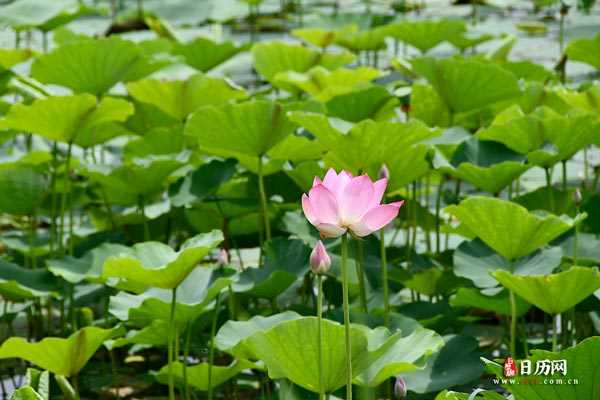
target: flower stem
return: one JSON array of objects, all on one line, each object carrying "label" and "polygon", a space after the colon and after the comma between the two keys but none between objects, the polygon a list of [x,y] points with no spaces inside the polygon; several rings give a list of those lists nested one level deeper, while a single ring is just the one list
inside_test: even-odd
[{"label": "flower stem", "polygon": [[324,400],[325,396],[324,389],[323,366],[322,334],[322,314],[323,292],[323,279],[322,275],[317,275],[318,288],[317,309],[317,319],[318,323],[317,328],[318,333],[317,344],[318,353],[319,381],[319,400]]},{"label": "flower stem", "polygon": [[558,351],[557,339],[558,321],[558,314],[555,314],[553,318],[553,326],[552,347],[552,351],[554,352]]},{"label": "flower stem", "polygon": [[209,352],[208,377],[208,399],[211,400],[213,399],[212,370],[214,359],[214,340],[216,332],[216,328],[218,317],[221,297],[220,294],[217,294],[216,299],[215,312],[212,320],[211,331],[211,340]]},{"label": "flower stem", "polygon": [[268,242],[271,238],[271,231],[267,209],[267,200],[265,188],[264,183],[263,170],[263,166],[262,157],[258,157],[258,186],[261,205],[261,213],[263,217],[265,234],[266,239]]},{"label": "flower stem", "polygon": [[64,191],[61,196],[60,215],[61,213],[60,220],[59,247],[63,256],[65,251],[64,244],[65,222],[65,213],[67,198],[70,192],[70,168],[72,148],[72,142],[69,142],[65,164],[65,182],[66,182]]},{"label": "flower stem", "polygon": [[173,367],[174,338],[175,313],[176,309],[176,295],[177,287],[172,289],[172,294],[169,325],[168,334],[168,370],[169,378],[168,382],[169,388],[169,400],[175,400],[174,380]]},{"label": "flower stem", "polygon": [[144,196],[139,196],[138,200],[138,204],[139,212],[142,218],[143,227],[144,235],[144,241],[149,241],[150,239],[150,232],[148,224],[148,220],[146,215],[145,212],[145,203],[143,197]]},{"label": "flower stem", "polygon": [[361,239],[356,239],[356,271],[358,279],[360,299],[361,307],[364,313],[368,313],[367,299],[366,292],[365,278],[364,267],[364,245]]},{"label": "flower stem", "polygon": [[517,322],[516,301],[515,296],[513,290],[509,291],[511,313],[510,336],[510,355],[514,358],[516,355],[516,326]]},{"label": "flower stem", "polygon": [[190,342],[192,329],[192,323],[188,323],[185,340],[184,349],[183,381],[184,385],[184,396],[185,400],[190,400],[190,392],[187,374],[188,363]]},{"label": "flower stem", "polygon": [[384,326],[389,327],[390,307],[389,298],[388,275],[385,242],[385,230],[383,227],[380,231],[380,256],[381,274],[383,291],[384,309]]},{"label": "flower stem", "polygon": [[341,249],[341,256],[342,258],[341,262],[343,293],[343,308],[344,316],[345,338],[346,358],[347,362],[346,371],[347,378],[346,383],[346,400],[352,400],[352,368],[351,349],[350,326],[349,304],[347,259],[348,247],[348,242],[347,233],[342,236]]}]

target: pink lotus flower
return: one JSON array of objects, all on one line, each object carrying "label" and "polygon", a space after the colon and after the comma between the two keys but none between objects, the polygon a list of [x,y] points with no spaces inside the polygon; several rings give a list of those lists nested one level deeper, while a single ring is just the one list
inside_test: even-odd
[{"label": "pink lotus flower", "polygon": [[374,182],[366,175],[354,177],[350,172],[343,171],[338,174],[330,168],[322,181],[316,176],[308,195],[302,194],[302,205],[304,213],[309,222],[319,230],[322,237],[339,237],[349,230],[355,235],[361,237],[366,236],[382,228],[396,217],[403,202],[398,202],[387,204],[380,204],[387,185],[387,179],[383,178]]}]

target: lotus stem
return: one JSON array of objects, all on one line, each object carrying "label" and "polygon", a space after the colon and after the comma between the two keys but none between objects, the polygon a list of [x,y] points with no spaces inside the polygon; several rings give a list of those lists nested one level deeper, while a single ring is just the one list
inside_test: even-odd
[{"label": "lotus stem", "polygon": [[388,275],[385,242],[385,228],[380,229],[380,256],[381,274],[383,291],[384,309],[384,325],[389,328],[390,307],[389,298]]},{"label": "lotus stem", "polygon": [[441,240],[440,233],[441,223],[440,218],[441,200],[441,196],[444,183],[444,178],[441,176],[440,181],[436,195],[435,214],[435,226],[436,232],[435,230],[436,238],[436,253],[439,254],[441,250]]},{"label": "lotus stem", "polygon": [[342,236],[341,249],[341,266],[343,293],[343,306],[344,318],[345,336],[346,358],[347,362],[346,369],[347,380],[346,381],[346,400],[352,400],[352,369],[351,348],[350,325],[349,303],[348,282],[348,270],[347,266],[348,250],[348,243],[347,232]]},{"label": "lotus stem", "polygon": [[564,160],[562,162],[562,187],[563,191],[566,191],[567,187],[567,162],[568,161]]},{"label": "lotus stem", "polygon": [[29,248],[31,261],[31,265],[32,269],[37,269],[37,258],[35,254],[35,243],[37,235],[37,224],[36,215],[35,210],[30,216],[30,225]]},{"label": "lotus stem", "polygon": [[175,323],[176,301],[176,297],[177,287],[172,289],[172,296],[171,303],[169,324],[168,331],[168,371],[169,377],[168,381],[169,391],[169,400],[175,400],[174,380],[173,367],[174,341],[174,327]]},{"label": "lotus stem", "polygon": [[208,375],[208,399],[211,400],[213,399],[212,370],[214,359],[214,340],[216,333],[216,328],[220,305],[221,296],[219,292],[216,296],[215,312],[213,316],[211,328],[211,339],[209,352]]},{"label": "lotus stem", "polygon": [[143,196],[139,196],[138,199],[138,210],[142,218],[143,229],[144,233],[144,241],[149,241],[151,236],[150,233],[147,216],[146,217],[145,210],[145,202]]},{"label": "lotus stem", "polygon": [[264,227],[266,239],[268,242],[271,238],[271,232],[268,213],[267,210],[267,198],[264,184],[263,169],[263,165],[262,158],[263,157],[259,156],[258,161],[258,185],[260,200],[261,209],[261,213],[263,217]]},{"label": "lotus stem", "polygon": [[184,396],[185,400],[190,400],[190,393],[187,374],[188,363],[189,351],[191,335],[192,327],[192,323],[188,323],[185,339],[184,348],[183,372]]},{"label": "lotus stem", "polygon": [[364,245],[361,239],[356,239],[356,271],[358,279],[359,287],[360,301],[362,310],[366,313],[368,313],[368,309],[366,291],[365,277],[364,266]]},{"label": "lotus stem", "polygon": [[558,322],[559,324],[558,318],[559,314],[555,314],[553,317],[553,326],[552,347],[552,351],[554,352],[558,351],[558,337],[557,339],[558,333]]},{"label": "lotus stem", "polygon": [[65,164],[66,182],[66,186],[64,191],[62,194],[61,199],[60,214],[61,212],[60,220],[59,243],[59,247],[61,251],[63,255],[65,250],[64,245],[65,217],[66,204],[67,202],[67,197],[70,191],[70,170],[72,147],[72,142],[69,142]]},{"label": "lotus stem", "polygon": [[510,335],[510,355],[514,357],[516,356],[516,328],[517,320],[516,301],[514,293],[511,289],[509,293],[511,312]]},{"label": "lotus stem", "polygon": [[324,387],[323,366],[322,333],[322,315],[323,293],[323,277],[319,274],[317,277],[318,286],[317,311],[317,330],[318,334],[317,341],[318,357],[318,361],[319,387],[319,400],[324,400],[325,396]]}]

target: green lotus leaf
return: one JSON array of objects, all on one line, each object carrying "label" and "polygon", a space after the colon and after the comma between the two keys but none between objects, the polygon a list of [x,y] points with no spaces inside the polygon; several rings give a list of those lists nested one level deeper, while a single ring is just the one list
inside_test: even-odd
[{"label": "green lotus leaf", "polygon": [[555,76],[552,71],[550,71],[543,66],[529,61],[505,61],[499,64],[501,67],[513,73],[518,79],[522,79],[528,81],[536,81],[542,83],[553,80]]},{"label": "green lotus leaf", "polygon": [[510,184],[530,168],[530,166],[519,162],[511,161],[507,161],[487,167],[482,167],[466,162],[461,163],[456,169],[439,168],[443,171],[447,172],[460,179],[468,182],[480,189],[492,194],[497,194]]},{"label": "green lotus leaf", "polygon": [[124,100],[109,97],[105,97],[99,101],[93,96],[88,94],[52,97],[36,100],[30,105],[18,103],[12,106],[9,112],[0,122],[0,129],[6,128],[38,134],[48,139],[68,143],[73,143],[86,147],[100,143],[108,138],[104,135],[98,140],[90,140],[90,132],[115,122],[123,121],[133,113],[133,108],[131,104]]},{"label": "green lotus leaf", "polygon": [[[532,350],[528,358],[534,367],[538,361],[547,360],[565,360],[567,367],[566,376],[559,372],[544,378],[551,379],[561,379],[566,382],[578,379],[578,384],[563,384],[543,385],[515,384],[503,385],[507,390],[514,394],[515,398],[526,399],[551,399],[555,400],[588,399],[597,398],[600,393],[600,389],[597,384],[597,377],[600,372],[600,366],[590,360],[597,360],[600,355],[600,337],[596,336],[586,339],[574,346],[558,352],[553,352],[537,349]],[[502,365],[483,359],[488,370],[500,378],[504,378]]]},{"label": "green lotus leaf", "polygon": [[600,288],[600,274],[597,268],[577,267],[575,266],[566,271],[550,275],[518,276],[502,270],[496,271],[492,274],[502,285],[535,306],[552,315],[563,313],[576,305]]},{"label": "green lotus leaf", "polygon": [[578,38],[571,40],[565,50],[565,53],[570,60],[576,61],[588,64],[599,70],[600,68],[600,34],[592,38]]},{"label": "green lotus leaf", "polygon": [[[429,170],[429,164],[425,158],[429,147],[419,144],[440,134],[438,130],[429,128],[421,122],[416,120],[404,123],[365,120],[353,126],[345,133],[333,125],[334,121],[329,120],[326,115],[306,112],[290,112],[290,119],[298,123],[311,133],[327,148],[328,152],[326,159],[330,165],[358,173],[359,171],[366,172],[375,177],[383,164],[387,165],[390,171],[389,190],[395,190],[417,178]],[[372,149],[367,153],[363,152],[365,148]]]},{"label": "green lotus leaf", "polygon": [[465,22],[457,20],[441,20],[437,21],[426,20],[422,21],[404,21],[391,24],[386,27],[387,34],[392,37],[398,40],[406,43],[418,49],[424,54],[441,43],[447,41],[457,40],[464,37],[463,34],[466,30]]},{"label": "green lotus leaf", "polygon": [[529,115],[525,115],[517,104],[506,109],[496,116],[490,126],[477,132],[477,137],[482,140],[488,140],[502,143],[507,147],[522,154],[526,154],[539,148],[544,143],[544,133],[539,120]]},{"label": "green lotus leaf", "polygon": [[181,121],[185,120],[188,116],[201,107],[209,105],[220,106],[232,101],[245,99],[247,95],[243,89],[236,87],[225,79],[206,76],[201,74],[196,74],[184,81],[168,81],[149,79],[128,83],[127,89],[131,96],[137,101],[153,105],[167,114]]},{"label": "green lotus leaf", "polygon": [[9,25],[17,30],[25,30],[33,28],[37,28],[43,31],[49,31],[58,27],[66,24],[82,15],[89,13],[91,10],[84,6],[79,2],[75,0],[58,0],[41,3],[35,0],[20,0],[6,5],[0,8],[0,23]]},{"label": "green lotus leaf", "polygon": [[[139,330],[132,329],[127,332],[126,336],[115,339],[107,344],[107,347],[111,349],[138,344],[156,346],[167,346],[168,344],[169,320],[156,319],[151,321],[149,325]],[[112,302],[115,297],[112,297],[111,300]]]},{"label": "green lotus leaf", "polygon": [[45,173],[40,172],[40,168],[24,163],[12,163],[0,164],[0,210],[5,213],[20,215],[32,215],[41,205],[49,191],[49,181]]},{"label": "green lotus leaf", "polygon": [[351,53],[321,53],[317,51],[301,45],[278,42],[257,43],[252,49],[252,53],[256,70],[271,83],[275,83],[273,79],[279,73],[289,71],[303,73],[316,66],[321,66],[327,69],[336,69],[353,62],[355,58]]},{"label": "green lotus leaf", "polygon": [[9,400],[48,400],[45,398],[36,391],[33,387],[27,385],[19,388],[14,391],[10,396]]},{"label": "green lotus leaf", "polygon": [[36,59],[32,65],[31,70],[32,77],[43,83],[57,84],[69,88],[77,93],[87,92],[96,95],[101,95],[107,92],[117,83],[138,80],[170,64],[173,60],[154,54],[148,54],[139,46],[135,43],[112,36],[111,37],[89,41],[80,41],[60,46],[51,52]]},{"label": "green lotus leaf", "polygon": [[310,248],[300,240],[276,238],[265,244],[265,260],[264,265],[260,268],[246,268],[240,275],[239,281],[233,285],[233,289],[237,292],[242,292],[253,296],[265,298],[275,298],[299,279],[305,275],[309,268],[308,261],[310,254]]},{"label": "green lotus leaf", "polygon": [[183,134],[183,127],[175,125],[171,127],[156,127],[147,132],[141,137],[129,141],[123,148],[124,161],[128,162],[138,158],[145,158],[157,155],[161,156],[168,155],[175,155],[180,153],[184,150],[185,144],[185,137]]},{"label": "green lotus leaf", "polygon": [[350,93],[356,88],[361,88],[367,86],[369,82],[381,76],[381,71],[368,67],[361,67],[353,69],[349,69],[341,68],[331,71],[321,66],[317,66],[304,73],[289,71],[279,73],[273,77],[276,86],[293,87],[308,94],[318,101],[325,102],[338,95]]},{"label": "green lotus leaf", "polygon": [[20,358],[30,362],[57,375],[62,375],[68,377],[75,375],[80,371],[103,343],[116,333],[113,329],[103,329],[95,327],[87,327],[77,331],[67,338],[47,337],[39,342],[31,343],[22,338],[14,337],[8,339],[0,347],[0,359],[13,358]]},{"label": "green lotus leaf", "polygon": [[133,254],[127,254],[110,257],[104,262],[103,271],[103,278],[116,277],[146,286],[164,289],[173,289],[180,285],[201,260],[224,240],[221,231],[215,230],[208,233],[197,235],[187,240],[181,247],[180,252],[175,252],[170,246],[157,242],[147,242],[139,243],[133,246]]},{"label": "green lotus leaf", "polygon": [[416,82],[412,85],[411,98],[411,116],[424,122],[429,126],[433,127],[437,126],[442,127],[450,126],[450,112],[442,99],[431,85]]},{"label": "green lotus leaf", "polygon": [[334,96],[326,102],[326,109],[329,116],[356,123],[366,119],[371,119],[376,121],[383,120],[389,120],[395,116],[395,109],[399,104],[398,99],[390,94],[388,90],[381,86],[377,85],[373,85],[364,89],[356,89],[349,93],[337,95]]},{"label": "green lotus leaf", "polygon": [[169,183],[168,179],[183,165],[182,161],[165,156],[152,156],[142,159],[135,159],[120,166],[113,168],[106,165],[90,165],[82,173],[89,177],[90,181],[98,184],[102,187],[103,193],[112,204],[121,204],[126,205],[139,204],[141,198],[145,202],[153,196],[163,191]]},{"label": "green lotus leaf", "polygon": [[530,212],[525,208],[517,204],[496,198],[474,196],[463,200],[460,204],[447,207],[446,211],[456,216],[465,227],[498,253],[512,262],[533,252],[565,232],[573,228],[578,221],[563,217],[548,215],[541,216]]},{"label": "green lotus leaf", "polygon": [[335,44],[345,48],[353,52],[384,50],[386,47],[385,38],[388,32],[386,27],[377,27],[375,28],[359,31],[346,30],[337,32],[335,40]]},{"label": "green lotus leaf", "polygon": [[[486,290],[482,290],[475,288],[463,288],[458,289],[455,295],[450,300],[450,304],[454,307],[466,307],[487,310],[499,314],[507,316],[512,315],[511,305],[508,291],[504,290],[499,292],[495,289],[491,290],[494,294],[486,294]],[[517,296],[516,299],[516,315],[521,316],[528,312],[530,306],[528,303]]]},{"label": "green lotus leaf", "polygon": [[27,49],[0,49],[0,71],[4,70],[8,70],[14,66],[23,62],[27,60],[32,56],[33,52]]},{"label": "green lotus leaf", "polygon": [[[212,302],[219,293],[238,279],[231,270],[207,266],[203,266],[193,270],[177,288],[176,300],[175,321],[182,327],[195,320],[212,307]],[[128,321],[138,326],[148,326],[158,320],[169,321],[172,296],[172,290],[152,288],[140,294],[132,294],[121,292],[110,298],[110,312],[122,321]],[[146,337],[155,333],[142,331],[138,334]],[[142,336],[136,339],[142,340]]]},{"label": "green lotus leaf", "polygon": [[[355,380],[358,384],[373,387],[378,386],[390,377],[396,376],[401,373],[405,373],[418,370],[424,366],[427,359],[444,346],[442,338],[434,331],[422,328],[418,328],[409,335],[402,338],[396,341],[379,357],[373,360],[372,364],[357,376]],[[385,337],[372,332],[369,342],[369,347],[374,348],[384,344]]]},{"label": "green lotus leaf", "polygon": [[459,278],[450,270],[445,270],[435,267],[430,267],[410,273],[405,277],[398,279],[405,286],[419,293],[431,296],[441,294],[445,295],[454,290],[456,286],[461,286],[463,280]]},{"label": "green lotus leaf", "polygon": [[354,25],[350,25],[336,30],[332,30],[316,27],[292,29],[291,34],[307,43],[323,49],[327,48],[335,42],[336,38],[340,33],[342,34],[347,31],[350,32],[355,32],[358,30],[358,26]]},{"label": "green lotus leaf", "polygon": [[564,88],[561,90],[555,90],[554,93],[556,95],[570,107],[575,109],[594,113],[600,111],[600,85],[592,85],[580,91],[570,90]]},{"label": "green lotus leaf", "polygon": [[[512,198],[514,202],[523,206],[531,211],[538,210],[544,210],[559,216],[563,214],[570,215],[574,215],[576,210],[574,202],[574,189],[564,191],[554,187],[543,186],[533,191],[528,192],[520,196]],[[583,211],[587,211],[584,206]],[[586,223],[588,222],[588,218],[586,218]]]},{"label": "green lotus leaf", "polygon": [[275,161],[280,160],[291,161],[295,163],[311,160],[316,160],[321,159],[326,150],[320,142],[316,140],[312,140],[305,136],[291,134],[287,136],[270,150],[267,154],[270,160]]},{"label": "green lotus leaf", "polygon": [[457,248],[453,254],[454,271],[456,275],[472,280],[475,285],[480,288],[490,288],[495,286],[499,283],[492,277],[490,273],[499,269],[503,269],[514,273],[518,275],[543,275],[552,273],[560,265],[563,253],[560,247],[554,247],[543,249],[517,260],[512,264],[506,259],[495,252],[479,239],[468,241],[464,241]]},{"label": "green lotus leaf", "polygon": [[60,289],[58,281],[51,273],[44,269],[33,270],[24,268],[16,264],[4,260],[0,260],[0,293],[4,299],[15,301],[19,301],[49,296],[58,293]]},{"label": "green lotus leaf", "polygon": [[215,346],[222,351],[227,352],[241,359],[255,359],[259,358],[245,345],[245,340],[256,333],[269,330],[271,328],[283,322],[303,318],[294,311],[287,311],[267,317],[259,316],[255,316],[246,321],[237,321],[229,320],[220,328],[215,338]]},{"label": "green lotus leaf", "polygon": [[43,371],[33,368],[27,368],[25,378],[24,384],[32,388],[45,400],[49,400],[50,392],[50,381],[49,379],[50,375],[47,370]]},{"label": "green lotus leaf", "polygon": [[[254,364],[244,360],[235,360],[230,365],[224,366],[213,365],[211,369],[211,383],[213,388],[223,384],[240,373],[244,369],[252,368]],[[186,371],[188,384],[193,388],[202,391],[208,391],[209,387],[209,378],[208,380],[209,367],[209,363],[202,363],[192,366],[188,366]],[[172,365],[174,378],[174,382],[177,387],[184,387],[184,381],[183,363],[176,362]],[[169,367],[168,365],[161,368],[154,376],[159,383],[168,384],[169,378]]]},{"label": "green lotus leaf", "polygon": [[424,57],[412,61],[413,69],[419,74],[425,77],[429,83],[433,86],[440,97],[452,113],[457,113],[478,110],[498,102],[513,99],[521,94],[517,79],[512,73],[494,64],[468,59],[444,59],[438,60],[431,58]]},{"label": "green lotus leaf", "polygon": [[51,259],[46,261],[48,269],[51,273],[64,279],[69,282],[74,284],[79,283],[85,280],[92,282],[103,282],[102,275],[102,271],[104,263],[109,257],[125,254],[134,254],[132,249],[124,245],[108,243],[104,243],[99,246],[92,249],[79,258],[69,256],[59,259]]},{"label": "green lotus leaf", "polygon": [[199,37],[188,43],[174,43],[172,51],[173,54],[183,56],[187,64],[202,72],[206,72],[216,67],[242,51],[246,50],[247,46],[238,46],[234,43],[229,41],[218,43],[207,38]]},{"label": "green lotus leaf", "polygon": [[461,393],[453,391],[444,390],[435,397],[435,400],[505,400],[505,397],[498,393],[494,391],[489,390],[485,391],[483,390],[472,393]]},{"label": "green lotus leaf", "polygon": [[270,101],[259,100],[236,104],[228,104],[220,107],[208,106],[202,108],[195,112],[188,121],[185,127],[185,134],[196,138],[201,149],[209,153],[220,155],[232,155],[239,154],[257,157],[265,154],[294,130],[294,124],[289,121],[285,114],[286,110],[283,105]]},{"label": "green lotus leaf", "polygon": [[479,345],[476,339],[472,337],[463,335],[451,335],[444,338],[445,343],[441,350],[428,359],[425,369],[407,373],[402,375],[406,382],[408,390],[418,393],[423,393],[434,392],[445,388],[467,383],[480,378],[483,368],[479,359],[480,356]]},{"label": "green lotus leaf", "polygon": [[462,52],[463,52],[470,48],[473,48],[478,45],[489,41],[495,38],[494,36],[489,34],[471,35],[466,33],[451,36],[446,40],[450,43]]}]

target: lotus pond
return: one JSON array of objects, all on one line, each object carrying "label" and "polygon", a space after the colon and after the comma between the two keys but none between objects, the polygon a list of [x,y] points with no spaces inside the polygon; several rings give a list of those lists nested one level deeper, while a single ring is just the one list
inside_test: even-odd
[{"label": "lotus pond", "polygon": [[0,5],[0,388],[3,399],[28,400],[105,398],[240,399],[600,400],[600,187],[600,9],[594,1],[278,0],[1,0]]}]

